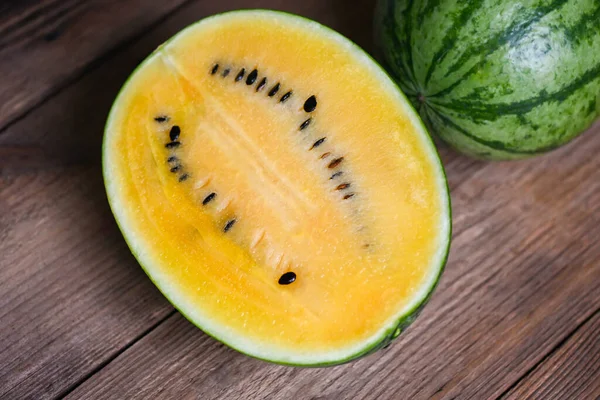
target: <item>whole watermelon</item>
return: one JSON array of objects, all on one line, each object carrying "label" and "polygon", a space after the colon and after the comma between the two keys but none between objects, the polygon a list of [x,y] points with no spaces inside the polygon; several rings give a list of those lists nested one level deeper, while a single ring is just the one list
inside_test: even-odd
[{"label": "whole watermelon", "polygon": [[528,1],[506,0],[378,0],[375,25],[380,60],[413,103],[430,130],[462,152],[487,159],[516,159],[543,153],[568,142],[588,127],[600,113],[600,0],[534,0]]}]

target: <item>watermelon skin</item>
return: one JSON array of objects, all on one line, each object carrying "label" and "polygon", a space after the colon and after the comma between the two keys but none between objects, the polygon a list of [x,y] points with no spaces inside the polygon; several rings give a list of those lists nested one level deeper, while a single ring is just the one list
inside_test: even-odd
[{"label": "watermelon skin", "polygon": [[452,0],[378,0],[376,13],[375,30],[379,59],[417,109],[429,130],[460,151],[480,158],[493,159],[520,159],[543,153],[563,145],[585,130],[600,114],[600,0],[493,1],[489,0],[456,1]]}]

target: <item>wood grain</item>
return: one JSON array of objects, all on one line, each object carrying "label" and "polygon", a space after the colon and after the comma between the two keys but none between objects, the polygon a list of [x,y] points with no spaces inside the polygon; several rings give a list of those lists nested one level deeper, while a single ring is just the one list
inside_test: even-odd
[{"label": "wood grain", "polygon": [[78,168],[70,167],[0,177],[0,348],[0,399],[48,399],[56,397],[126,345],[134,338],[169,314],[172,309],[143,273],[125,245],[110,214],[105,197],[98,167]]},{"label": "wood grain", "polygon": [[499,397],[517,380],[569,335],[572,329],[600,308],[600,294],[597,289],[600,251],[596,239],[600,233],[600,201],[600,162],[595,155],[600,149],[597,128],[570,146],[541,159],[514,163],[492,163],[470,170],[471,175],[453,192],[456,235],[449,263],[439,289],[417,322],[388,350],[347,365],[326,369],[300,369],[270,365],[238,354],[207,337],[177,314],[170,318],[74,391],[71,398],[187,398],[218,399],[223,398],[266,399],[490,399]]},{"label": "wood grain", "polygon": [[[109,211],[104,192],[99,165],[103,125],[111,103],[120,87],[137,64],[159,44],[185,26],[208,14],[243,6],[243,1],[234,2],[221,6],[207,0],[185,7],[136,41],[105,58],[84,75],[55,94],[33,111],[0,134],[0,294],[0,399],[43,399],[56,397],[87,377],[172,312],[172,308],[152,285],[129,253]],[[323,13],[322,21],[365,41],[370,35],[370,28],[352,34],[353,27],[359,23],[366,27],[364,20],[371,13],[372,2],[357,4],[356,11],[338,19],[334,11],[342,2],[321,3],[317,1],[290,5],[277,1],[263,1],[259,6],[301,13],[317,18]],[[10,87],[12,75],[1,75],[0,88]],[[22,7],[41,7],[37,2],[29,2]]]},{"label": "wood grain", "polygon": [[[485,399],[531,392],[524,385],[544,381],[545,394],[566,393],[580,383],[600,381],[597,368],[586,379],[574,369],[567,380],[543,379],[540,374],[551,360],[567,366],[561,348],[581,366],[587,365],[582,348],[597,360],[598,348],[584,335],[599,309],[600,245],[600,124],[568,146],[542,158],[514,163],[488,163],[466,158],[442,146],[441,150],[452,192],[454,213],[454,240],[449,263],[438,290],[418,321],[388,350],[347,365],[325,369],[300,369],[276,366],[245,357],[209,338],[172,310],[131,256],[107,207],[99,166],[102,129],[110,105],[128,74],[156,46],[188,24],[212,13],[249,6],[244,0],[221,2],[202,0],[187,3],[167,18],[161,18],[177,4],[136,0],[79,2],[70,0],[14,2],[0,5],[0,32],[9,32],[10,37],[0,35],[0,54],[12,54],[16,66],[37,60],[33,82],[24,82],[15,71],[0,74],[0,123],[32,110],[0,134],[0,398],[7,399],[93,398],[348,399]],[[314,18],[338,30],[370,50],[373,1],[362,0],[351,5],[341,0],[300,2],[266,0],[253,2],[251,6],[281,9]],[[42,46],[61,44],[42,51],[36,33],[55,19],[67,18],[66,29]],[[67,50],[75,61],[67,61],[64,75],[56,61]],[[27,93],[9,95],[14,80],[19,80]],[[91,37],[102,27],[116,31],[99,38]],[[159,20],[159,24],[135,39],[146,27]],[[55,7],[64,10],[62,17],[52,17]],[[23,102],[22,108],[9,105],[5,102]],[[11,58],[0,58],[0,73],[5,62]]]},{"label": "wood grain", "polygon": [[135,37],[161,18],[181,5],[186,0],[156,1],[134,0],[62,0],[32,1],[4,1],[0,6],[0,109],[0,131],[16,118],[23,115],[46,98],[85,71],[94,61],[120,44]]},{"label": "wood grain", "polygon": [[[30,115],[12,125],[0,135],[0,169],[20,170],[60,165],[87,164],[99,163],[102,130],[110,107],[122,85],[137,65],[160,44],[186,26],[206,16],[232,9],[247,7],[249,3],[243,0],[233,0],[223,4],[209,0],[201,0],[184,7],[143,35],[140,39],[106,57],[101,64],[42,104]],[[371,43],[371,18],[374,5],[372,0],[355,1],[351,10],[346,10],[342,0],[325,1],[312,0],[299,3],[273,0],[263,0],[251,3],[257,8],[279,9],[311,17],[337,29],[368,49]]]},{"label": "wood grain", "polygon": [[537,368],[513,390],[506,396],[506,400],[538,399],[542,400],[563,399],[600,399],[600,312],[597,312],[587,321],[554,353]]}]

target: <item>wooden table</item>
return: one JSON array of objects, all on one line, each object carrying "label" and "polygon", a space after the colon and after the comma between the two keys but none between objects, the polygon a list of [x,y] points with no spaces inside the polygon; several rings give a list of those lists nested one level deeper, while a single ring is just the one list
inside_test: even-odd
[{"label": "wooden table", "polygon": [[439,288],[417,322],[389,349],[346,365],[324,369],[301,369],[273,365],[243,356],[212,339],[186,321],[159,293],[132,257],[110,213],[104,193],[100,167],[100,147],[104,120],[119,88],[135,66],[159,44],[192,21],[226,9],[257,7],[282,9],[311,17],[340,31],[370,51],[373,1],[317,0],[293,1],[262,0],[258,1],[30,0],[2,2],[0,9],[0,399],[130,399],[498,399],[597,399],[600,391],[600,123],[569,145],[544,157],[521,162],[491,163],[471,160],[445,148],[440,149],[448,173],[454,209],[454,238],[450,259]]}]

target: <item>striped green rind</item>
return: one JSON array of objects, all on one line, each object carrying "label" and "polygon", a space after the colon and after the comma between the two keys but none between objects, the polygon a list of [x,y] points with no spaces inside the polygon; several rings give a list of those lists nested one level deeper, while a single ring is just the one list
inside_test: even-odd
[{"label": "striped green rind", "polygon": [[600,114],[600,0],[508,0],[500,2],[489,0],[379,0],[376,13],[376,37],[381,60],[416,107],[429,129],[462,152],[489,159],[517,159],[539,154],[561,146],[586,129]]}]

